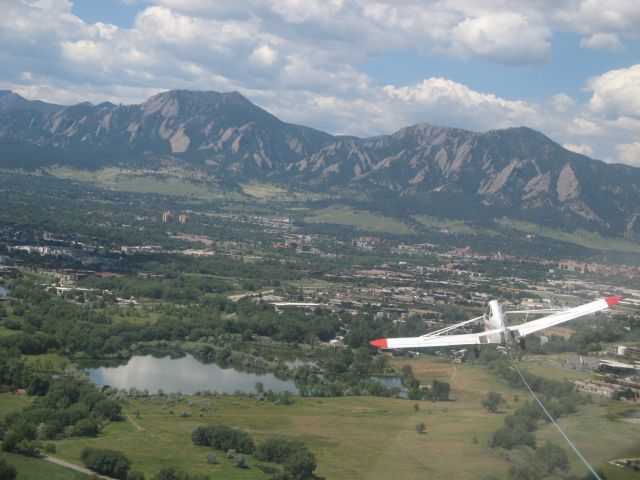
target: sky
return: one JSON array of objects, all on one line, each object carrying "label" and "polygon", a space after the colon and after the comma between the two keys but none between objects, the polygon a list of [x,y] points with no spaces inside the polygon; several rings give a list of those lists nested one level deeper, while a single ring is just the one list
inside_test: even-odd
[{"label": "sky", "polygon": [[535,128],[569,149],[610,163],[625,163],[640,167],[640,6],[637,0],[375,0],[63,0],[0,0],[0,88],[11,90],[27,98],[65,104],[88,102],[140,103],[158,92],[174,89],[237,91],[283,120],[313,127],[335,134],[370,136],[391,133],[405,126],[421,122],[478,131],[519,126]]}]

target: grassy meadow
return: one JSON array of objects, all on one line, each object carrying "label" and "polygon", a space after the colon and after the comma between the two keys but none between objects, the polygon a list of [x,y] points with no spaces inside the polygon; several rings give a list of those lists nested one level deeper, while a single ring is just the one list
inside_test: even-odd
[{"label": "grassy meadow", "polygon": [[52,167],[47,169],[48,173],[58,178],[91,183],[99,187],[115,191],[160,194],[174,196],[182,196],[207,201],[229,198],[242,199],[242,194],[223,191],[212,182],[190,178],[179,172],[167,171],[166,174],[160,174],[133,170],[113,168],[106,168],[96,171],[80,170],[67,167]]},{"label": "grassy meadow", "polygon": [[566,242],[597,250],[613,250],[632,253],[640,253],[640,245],[635,244],[621,238],[615,238],[605,237],[595,232],[591,232],[580,229],[570,232],[563,231],[530,223],[513,220],[505,217],[498,221],[501,226],[516,230],[524,233],[537,235],[555,240]]},{"label": "grassy meadow", "polygon": [[315,211],[312,215],[306,217],[305,221],[312,222],[351,226],[363,231],[406,235],[415,233],[415,231],[408,225],[392,217],[388,217],[365,211],[358,211],[349,207],[341,206],[333,206]]},{"label": "grassy meadow", "polygon": [[5,460],[16,468],[18,474],[15,480],[36,480],[40,479],[53,480],[88,480],[88,476],[57,465],[52,464],[40,459],[27,457],[21,455],[8,453],[4,452],[0,452],[0,458]]},{"label": "grassy meadow", "polygon": [[[79,454],[84,446],[104,447],[122,451],[133,460],[133,469],[143,471],[149,479],[162,468],[170,466],[220,479],[266,479],[270,476],[259,467],[279,468],[247,457],[250,469],[236,469],[223,452],[218,452],[219,465],[208,464],[206,460],[207,448],[192,445],[189,431],[199,424],[220,423],[248,431],[257,442],[272,437],[302,440],[315,453],[318,461],[317,476],[328,479],[447,478],[476,479],[489,474],[504,477],[509,467],[506,457],[488,448],[488,441],[493,431],[501,426],[504,418],[528,398],[524,390],[511,388],[480,365],[452,363],[445,359],[423,356],[415,359],[389,358],[397,370],[410,363],[415,376],[425,385],[436,379],[450,382],[455,402],[434,402],[372,397],[300,398],[291,406],[255,402],[251,397],[228,396],[208,398],[190,396],[173,403],[163,403],[154,398],[131,400],[125,407],[126,420],[109,424],[97,438],[72,438],[56,441],[57,457],[80,465]],[[598,403],[584,407],[579,414],[562,419],[562,425],[595,465],[605,471],[609,480],[631,478],[628,473],[605,462],[624,455],[640,455],[640,426],[617,419],[616,414],[630,405],[615,402],[602,406]],[[488,391],[497,391],[507,400],[498,413],[488,413],[479,403]],[[0,414],[21,408],[30,401],[27,397],[2,393],[0,400]],[[25,468],[33,479],[58,478],[39,474],[37,460],[20,459],[20,464],[11,457],[11,462],[19,468]],[[540,445],[546,440],[565,446],[553,427],[543,425],[536,434]],[[576,472],[583,472],[574,454],[566,448]],[[426,434],[418,434],[415,427],[420,422],[426,422]],[[525,362],[532,368],[536,362]],[[46,465],[43,472],[53,467]]]}]

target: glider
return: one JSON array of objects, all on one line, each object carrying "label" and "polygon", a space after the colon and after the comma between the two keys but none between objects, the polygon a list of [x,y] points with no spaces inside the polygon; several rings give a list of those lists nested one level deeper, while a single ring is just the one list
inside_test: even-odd
[{"label": "glider", "polygon": [[[555,326],[570,320],[610,308],[622,299],[621,295],[600,299],[577,307],[561,310],[554,310],[552,314],[535,320],[512,326],[508,325],[506,313],[542,313],[547,312],[551,310],[532,310],[504,312],[496,299],[489,302],[487,312],[482,316],[467,320],[418,337],[392,338],[382,338],[371,341],[370,345],[383,349],[419,348],[470,345],[497,344],[504,345],[522,340],[526,335]],[[479,333],[473,333],[449,335],[445,334],[465,325],[478,321],[482,319],[484,326],[484,331]]]}]

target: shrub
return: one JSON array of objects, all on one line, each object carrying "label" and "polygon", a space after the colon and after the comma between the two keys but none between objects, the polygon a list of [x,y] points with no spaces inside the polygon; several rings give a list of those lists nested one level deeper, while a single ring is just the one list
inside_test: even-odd
[{"label": "shrub", "polygon": [[199,426],[194,429],[192,433],[192,440],[194,444],[199,445],[208,446],[218,450],[225,450],[234,449],[241,453],[250,454],[255,450],[255,443],[248,433],[223,425],[208,425],[206,426]]},{"label": "shrub", "polygon": [[208,452],[207,455],[207,462],[211,464],[218,464],[220,463],[217,457],[214,452]]},{"label": "shrub", "polygon": [[278,439],[269,439],[258,445],[254,456],[259,460],[284,464],[284,470],[291,476],[296,479],[304,479],[313,477],[313,472],[317,466],[315,457],[302,442],[292,440]]},{"label": "shrub", "polygon": [[317,465],[315,457],[312,453],[305,449],[295,452],[285,463],[284,467],[285,471],[291,475],[296,479],[304,480],[313,477],[313,471],[316,469]]},{"label": "shrub", "polygon": [[107,449],[85,447],[81,452],[80,457],[86,467],[98,473],[114,477],[119,479],[126,480],[132,461],[120,452]]},{"label": "shrub", "polygon": [[234,458],[234,464],[236,468],[248,468],[248,466],[245,459],[242,455],[236,455]]},{"label": "shrub", "polygon": [[17,472],[16,468],[12,465],[6,462],[4,459],[0,458],[0,480],[13,480],[17,477]]},{"label": "shrub", "polygon": [[419,434],[424,434],[426,431],[426,424],[425,422],[421,422],[417,424],[415,428],[416,428],[416,432]]},{"label": "shrub", "polygon": [[167,467],[160,470],[153,478],[153,480],[188,480],[189,476],[185,473],[181,471],[171,467]]},{"label": "shrub", "polygon": [[92,418],[86,418],[76,422],[74,426],[73,433],[76,436],[96,436],[99,431],[99,426],[96,420]]},{"label": "shrub", "polygon": [[121,405],[117,402],[113,400],[108,399],[104,399],[97,402],[93,408],[93,412],[100,418],[113,421],[119,420],[121,417]]},{"label": "shrub", "polygon": [[501,394],[496,392],[491,391],[487,393],[486,397],[481,401],[482,406],[486,408],[490,412],[494,413],[498,411],[498,407],[505,402]]}]

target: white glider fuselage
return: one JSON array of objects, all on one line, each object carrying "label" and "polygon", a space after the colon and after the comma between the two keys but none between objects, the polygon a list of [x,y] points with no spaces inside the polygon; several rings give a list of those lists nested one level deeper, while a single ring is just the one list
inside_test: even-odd
[{"label": "white glider fuselage", "polygon": [[498,301],[496,300],[490,300],[487,311],[483,317],[483,324],[485,332],[490,332],[487,336],[488,343],[498,343],[505,344],[508,337],[507,326],[507,320]]}]

